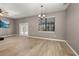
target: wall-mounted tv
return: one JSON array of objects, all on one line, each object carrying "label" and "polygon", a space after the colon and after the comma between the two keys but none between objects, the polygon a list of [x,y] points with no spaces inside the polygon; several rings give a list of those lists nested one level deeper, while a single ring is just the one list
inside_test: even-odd
[{"label": "wall-mounted tv", "polygon": [[9,24],[9,20],[7,18],[4,18],[0,19],[0,28],[8,28],[10,23]]}]

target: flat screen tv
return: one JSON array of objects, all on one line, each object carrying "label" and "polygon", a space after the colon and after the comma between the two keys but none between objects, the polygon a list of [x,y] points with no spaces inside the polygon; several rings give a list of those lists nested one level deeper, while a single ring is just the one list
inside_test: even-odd
[{"label": "flat screen tv", "polygon": [[4,18],[0,19],[0,28],[8,28],[10,23],[9,24],[9,20],[7,18]]}]

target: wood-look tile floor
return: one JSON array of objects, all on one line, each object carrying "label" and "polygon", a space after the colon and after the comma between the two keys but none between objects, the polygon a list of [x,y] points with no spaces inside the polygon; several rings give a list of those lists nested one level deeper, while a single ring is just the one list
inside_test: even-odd
[{"label": "wood-look tile floor", "polygon": [[3,56],[71,56],[75,55],[72,51],[66,44],[65,42],[62,42],[50,40],[36,39],[24,37],[8,37],[10,38],[5,38],[5,40],[1,41],[0,42],[0,55]]}]

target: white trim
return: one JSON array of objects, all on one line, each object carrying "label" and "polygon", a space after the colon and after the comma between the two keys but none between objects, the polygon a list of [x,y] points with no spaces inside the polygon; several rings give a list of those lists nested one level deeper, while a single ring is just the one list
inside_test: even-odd
[{"label": "white trim", "polygon": [[55,33],[55,31],[39,31],[37,32],[44,33]]},{"label": "white trim", "polygon": [[71,47],[67,41],[64,42],[68,45],[68,46],[73,52],[76,56],[79,56],[75,50]]},{"label": "white trim", "polygon": [[79,56],[74,49],[70,46],[66,40],[58,39],[54,39],[50,38],[38,37],[30,36],[28,37],[39,39],[37,38],[41,39],[52,40],[56,41],[65,42],[68,46],[73,52],[76,56]]},{"label": "white trim", "polygon": [[15,36],[17,34],[12,34],[10,35],[6,35],[0,36],[1,37],[6,37]]},{"label": "white trim", "polygon": [[66,40],[60,39],[55,39],[49,38],[39,37],[31,36],[27,36],[29,37],[39,39],[43,39],[50,40],[59,41],[64,42]]}]

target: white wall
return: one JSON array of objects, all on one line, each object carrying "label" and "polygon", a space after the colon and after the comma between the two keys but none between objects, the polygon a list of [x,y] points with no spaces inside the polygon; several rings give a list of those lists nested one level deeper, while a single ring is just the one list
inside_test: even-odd
[{"label": "white wall", "polygon": [[[19,30],[18,28],[18,24],[21,23],[27,22],[29,25],[29,35],[31,36],[35,36],[44,37],[51,38],[64,39],[65,35],[65,11],[58,11],[60,12],[56,12],[48,14],[48,16],[55,16],[56,18],[55,23],[56,21],[55,26],[56,24],[56,28],[55,32],[39,32],[38,29],[38,22],[39,18],[37,16],[33,17],[27,17],[23,19],[18,20],[16,21],[17,25],[17,34]],[[55,36],[56,34],[56,38]]]},{"label": "white wall", "polygon": [[66,29],[67,27],[67,33],[66,31],[67,35],[66,33],[67,37],[67,40],[71,46],[75,49],[78,54],[79,52],[79,3],[73,3],[72,5],[71,3],[67,10],[67,24]]}]

